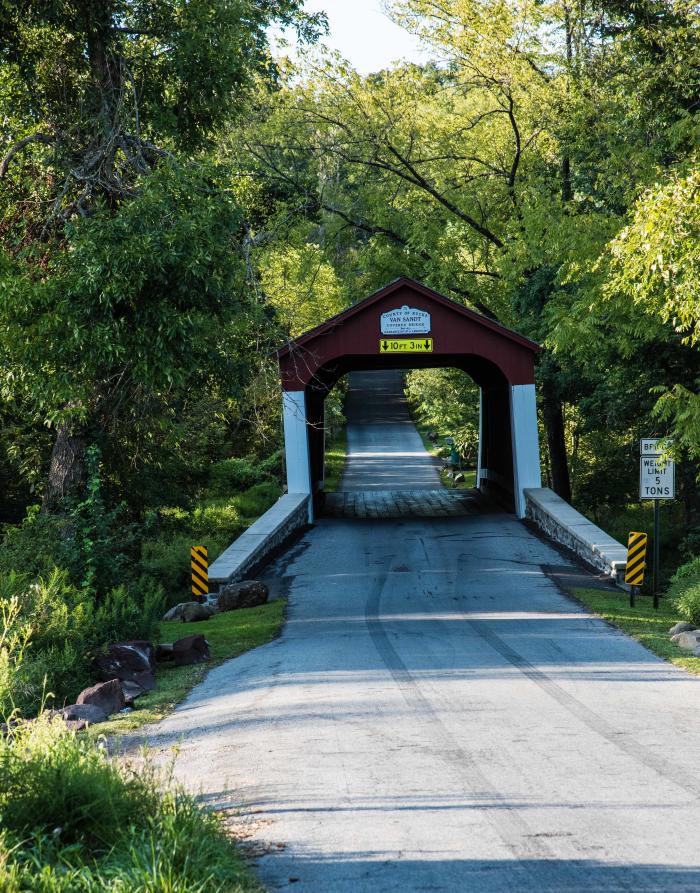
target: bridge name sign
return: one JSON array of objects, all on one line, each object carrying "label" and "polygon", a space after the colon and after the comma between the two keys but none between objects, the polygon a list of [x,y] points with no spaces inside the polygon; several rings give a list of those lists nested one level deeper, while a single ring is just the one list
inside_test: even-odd
[{"label": "bridge name sign", "polygon": [[430,313],[404,305],[403,306],[381,314],[380,321],[381,335],[395,335],[426,334],[431,331],[431,318]]}]

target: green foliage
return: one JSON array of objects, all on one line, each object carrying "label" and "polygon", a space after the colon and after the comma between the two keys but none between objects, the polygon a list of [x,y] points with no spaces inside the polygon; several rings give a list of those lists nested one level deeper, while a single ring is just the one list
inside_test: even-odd
[{"label": "green foliage", "polygon": [[0,702],[0,714],[6,715],[15,708],[24,714],[32,714],[49,694],[59,703],[73,698],[92,680],[91,661],[96,652],[111,641],[135,638],[152,638],[163,609],[162,590],[145,580],[136,594],[122,586],[107,592],[101,604],[96,604],[91,593],[72,584],[65,571],[55,569],[47,578],[29,579],[16,574],[6,575],[0,597],[0,608],[5,619],[6,664],[13,673],[14,684]]},{"label": "green foliage", "polygon": [[700,579],[697,579],[693,585],[686,586],[676,600],[675,604],[679,613],[684,619],[693,623],[696,627],[700,627]]},{"label": "green foliage", "polygon": [[0,776],[4,779],[0,796],[0,889],[5,893],[28,891],[47,893],[115,893],[128,889],[132,893],[225,893],[239,893],[260,888],[243,867],[223,827],[221,818],[198,808],[193,797],[170,785],[163,788],[157,773],[148,765],[131,768],[110,758],[102,746],[61,730],[59,723],[38,722],[0,741]]},{"label": "green foliage", "polygon": [[260,482],[267,482],[280,481],[282,476],[282,451],[276,451],[262,461],[255,456],[235,457],[221,460],[211,465],[209,472],[209,482],[208,493],[213,496],[225,497],[247,489]]},{"label": "green foliage", "polygon": [[678,568],[671,580],[671,584],[668,590],[668,598],[672,600],[678,612],[682,618],[700,627],[700,557],[696,556]]},{"label": "green foliage", "polygon": [[211,562],[231,542],[225,537],[207,534],[202,542],[192,533],[178,533],[143,539],[140,567],[145,579],[152,584],[156,583],[162,587],[166,595],[166,608],[187,599],[190,588],[190,550],[193,545],[206,545]]},{"label": "green foliage", "polygon": [[[11,705],[19,684],[25,649],[31,635],[31,627],[29,623],[20,621],[20,603],[17,595],[13,595],[8,598],[3,596],[0,600],[0,713]],[[10,589],[14,589],[14,580],[10,579],[5,585]]]},{"label": "green foliage", "polygon": [[[190,550],[193,545],[207,546],[210,563],[255,520],[269,508],[281,494],[281,486],[270,477],[242,492],[226,496],[203,495],[190,510],[176,506],[159,509],[155,535],[144,538],[141,549],[140,568],[147,579],[163,588],[169,605],[185,600],[190,590]],[[229,485],[248,480],[247,473],[253,466],[249,460],[229,460],[219,463],[217,473],[214,477],[214,490],[221,489],[230,493]],[[280,456],[272,455],[267,462],[260,463],[262,477],[266,468],[276,468]]]},{"label": "green foliage", "polygon": [[131,561],[140,531],[137,525],[126,523],[124,517],[126,507],[122,504],[111,510],[106,507],[102,492],[100,469],[100,450],[94,445],[86,450],[85,457],[87,481],[83,499],[71,499],[67,504],[61,553],[62,563],[69,571],[72,578],[83,588],[93,593],[108,591],[130,576]]},{"label": "green foliage", "polygon": [[456,450],[465,461],[475,464],[477,455],[479,391],[471,378],[459,370],[453,369],[412,370],[406,377],[406,394],[422,424],[437,431],[441,437],[450,436],[454,438]]},{"label": "green foliage", "polygon": [[39,506],[35,505],[30,507],[23,522],[17,525],[9,525],[4,529],[2,541],[0,545],[0,576],[16,571],[30,577],[47,576],[61,561],[64,546],[63,529],[63,521],[54,516],[40,513]]},{"label": "green foliage", "polygon": [[245,527],[251,523],[272,505],[281,494],[281,487],[276,483],[267,483],[263,482],[255,485],[238,497],[236,504],[241,517],[245,520]]},{"label": "green foliage", "polygon": [[262,285],[289,334],[294,337],[315,326],[340,312],[346,304],[343,286],[337,273],[320,246],[307,242],[298,247],[293,245],[280,246],[260,259]]},{"label": "green foliage", "polygon": [[347,436],[345,427],[341,427],[334,436],[326,443],[325,456],[325,469],[324,488],[325,492],[335,492],[339,488],[345,464],[347,449]]},{"label": "green foliage", "polygon": [[[49,424],[87,425],[99,412],[108,416],[116,438],[131,455],[152,434],[168,404],[181,398],[189,389],[203,387],[213,374],[224,375],[234,382],[244,367],[236,358],[236,345],[246,334],[251,321],[241,294],[241,265],[229,247],[241,223],[237,210],[223,193],[210,190],[204,177],[166,168],[151,177],[138,196],[113,215],[104,210],[70,227],[66,247],[52,256],[47,273],[41,280],[34,279],[26,265],[18,261],[0,266],[0,278],[5,298],[0,308],[0,348],[3,360],[0,390],[7,401],[22,398]],[[222,334],[230,345],[225,355],[219,347]]]}]

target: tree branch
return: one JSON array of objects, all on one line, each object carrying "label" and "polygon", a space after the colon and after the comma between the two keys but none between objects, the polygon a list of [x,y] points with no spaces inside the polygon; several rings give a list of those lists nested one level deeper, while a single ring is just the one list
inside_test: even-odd
[{"label": "tree branch", "polygon": [[23,138],[13,145],[7,152],[0,163],[0,178],[4,178],[7,172],[9,165],[16,154],[32,143],[39,143],[49,145],[55,143],[57,139],[56,135],[39,132]]}]

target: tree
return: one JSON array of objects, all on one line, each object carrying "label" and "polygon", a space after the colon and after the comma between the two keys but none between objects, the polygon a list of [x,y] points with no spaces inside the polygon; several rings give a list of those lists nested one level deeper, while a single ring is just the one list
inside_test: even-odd
[{"label": "tree", "polygon": [[232,363],[241,373],[252,337],[248,331],[256,310],[244,286],[240,249],[247,231],[227,172],[216,171],[206,158],[220,123],[238,116],[255,81],[275,74],[267,49],[267,28],[272,21],[294,25],[304,39],[313,37],[323,21],[300,12],[300,0],[158,0],[78,0],[69,4],[43,0],[22,0],[0,6],[0,95],[8,107],[0,172],[5,188],[0,198],[3,296],[0,312],[3,392],[7,401],[18,402],[56,432],[45,492],[47,508],[84,481],[83,449],[97,431],[131,442],[129,453],[134,458],[160,420],[158,413],[192,387],[204,387],[215,372]]}]

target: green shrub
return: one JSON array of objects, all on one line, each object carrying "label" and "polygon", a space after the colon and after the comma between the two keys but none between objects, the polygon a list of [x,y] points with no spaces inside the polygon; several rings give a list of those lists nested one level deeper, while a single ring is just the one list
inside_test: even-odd
[{"label": "green shrub", "polygon": [[169,507],[158,510],[157,535],[142,540],[140,567],[142,572],[149,580],[162,586],[166,594],[166,605],[170,606],[187,598],[190,591],[190,550],[193,545],[207,546],[210,563],[255,520],[273,504],[281,493],[281,487],[273,479],[255,485],[242,493],[232,496],[201,499],[190,512],[178,507]]},{"label": "green shrub", "polygon": [[276,483],[270,482],[257,484],[235,498],[235,503],[240,516],[245,522],[245,527],[271,507],[281,494],[281,487]]},{"label": "green shrub", "polygon": [[188,598],[190,591],[190,550],[193,545],[205,545],[208,550],[210,563],[231,542],[224,537],[208,535],[196,536],[192,533],[187,533],[144,540],[142,545],[141,568],[145,578],[151,585],[156,584],[162,587],[165,592],[165,606],[169,607]]},{"label": "green shrub", "polygon": [[36,711],[49,693],[60,703],[72,699],[92,680],[91,661],[97,651],[111,641],[135,638],[152,638],[163,609],[163,593],[150,581],[145,581],[138,594],[123,587],[117,587],[106,595],[102,602],[96,603],[92,595],[72,584],[64,570],[55,569],[48,577],[31,582],[18,574],[8,575],[0,588],[0,618],[6,618],[4,638],[6,642],[22,640],[21,663],[16,657],[3,663],[12,669],[12,690],[0,699],[0,712],[5,716],[15,708],[26,715]]},{"label": "green shrub", "polygon": [[242,533],[245,525],[241,519],[237,502],[241,497],[217,498],[202,500],[193,508],[190,517],[191,529],[194,536],[200,539],[213,535],[226,539],[230,542]]},{"label": "green shrub", "polygon": [[47,578],[56,566],[65,569],[76,586],[91,592],[98,598],[133,577],[134,558],[138,553],[137,545],[141,534],[139,525],[126,522],[124,505],[109,509],[105,503],[101,491],[99,450],[93,446],[85,451],[88,479],[84,498],[79,500],[65,500],[61,515],[42,514],[38,505],[30,507],[22,524],[5,529],[0,554],[0,572],[18,571],[30,578]]},{"label": "green shrub", "polygon": [[697,627],[700,627],[700,582],[696,582],[684,590],[680,596],[675,601],[676,607],[680,615]]},{"label": "green shrub", "polygon": [[672,578],[667,594],[668,598],[674,602],[679,613],[682,617],[700,627],[700,556],[696,556],[678,568]]},{"label": "green shrub", "polygon": [[161,789],[156,773],[147,764],[133,770],[110,759],[105,750],[88,739],[64,732],[59,723],[38,722],[0,742],[0,891],[6,892],[33,891],[44,893],[242,893],[260,888],[244,869],[217,815],[200,810],[192,797],[171,786]]},{"label": "green shrub", "polygon": [[0,576],[13,572],[20,572],[30,577],[47,576],[56,566],[61,564],[61,558],[63,554],[63,530],[66,523],[53,516],[41,514],[39,504],[28,508],[26,519],[20,524],[8,526],[4,529],[0,552]]},{"label": "green shrub", "polygon": [[281,482],[283,474],[283,452],[279,450],[262,460],[252,456],[225,459],[213,464],[210,469],[210,484],[208,490],[209,494],[216,497],[229,497],[262,483],[268,483]]},{"label": "green shrub", "polygon": [[31,626],[20,619],[20,605],[19,600],[15,595],[9,598],[0,600],[0,715],[5,716],[13,710],[13,702],[19,683],[19,677],[24,659],[25,650],[31,634]]},{"label": "green shrub", "polygon": [[694,580],[700,581],[700,556],[696,556],[686,563],[678,567],[672,579],[672,584],[681,583],[685,581]]},{"label": "green shrub", "polygon": [[252,486],[260,480],[261,472],[258,464],[252,456],[242,458],[228,458],[213,464],[210,470],[210,481],[209,492],[214,496],[228,497]]}]

